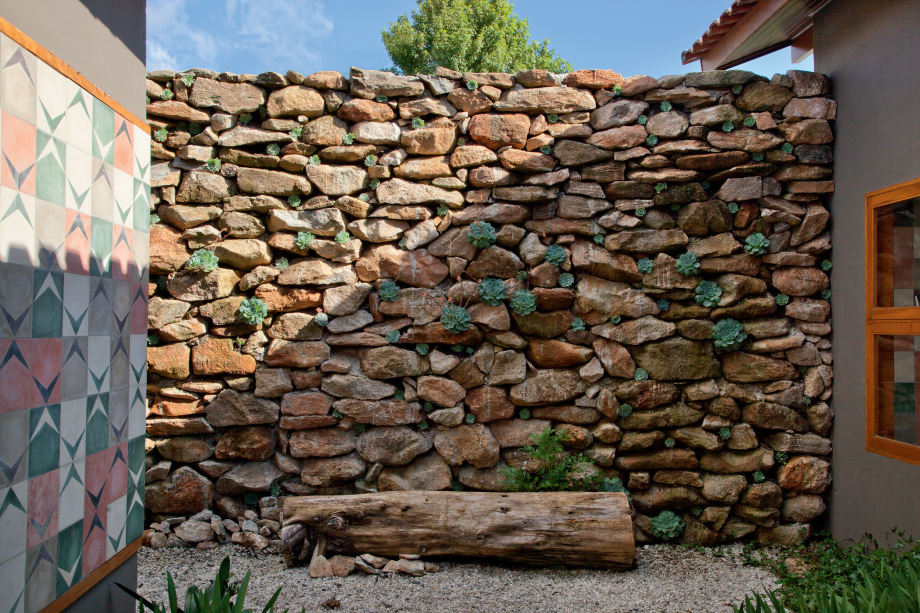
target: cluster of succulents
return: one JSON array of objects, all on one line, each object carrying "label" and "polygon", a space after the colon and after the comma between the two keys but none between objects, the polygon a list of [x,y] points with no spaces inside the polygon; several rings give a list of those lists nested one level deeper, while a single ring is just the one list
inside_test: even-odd
[{"label": "cluster of succulents", "polygon": [[537,309],[536,296],[531,292],[523,288],[515,291],[511,296],[509,303],[512,310],[517,314],[525,317]]},{"label": "cluster of succulents", "polygon": [[218,267],[218,258],[213,252],[205,249],[199,249],[194,252],[186,262],[185,266],[186,270],[197,272],[208,273],[215,271]]},{"label": "cluster of succulents", "polygon": [[240,304],[238,310],[240,316],[248,325],[258,325],[268,316],[267,305],[260,298],[245,298]]},{"label": "cluster of succulents", "polygon": [[639,381],[644,381],[648,380],[649,376],[646,370],[640,368],[636,368],[633,376],[634,380]]},{"label": "cluster of succulents", "polygon": [[397,298],[399,287],[395,282],[388,280],[383,282],[378,290],[378,294],[382,302],[394,302]]},{"label": "cluster of succulents", "polygon": [[649,135],[646,139],[646,144],[650,146],[654,146],[658,144],[659,140],[657,136],[655,135]]},{"label": "cluster of succulents", "polygon": [[700,258],[694,253],[689,251],[682,254],[676,259],[675,266],[678,273],[684,276],[692,276],[698,274],[700,270]]},{"label": "cluster of succulents", "polygon": [[583,331],[587,328],[584,320],[576,317],[573,320],[571,327],[572,331]]},{"label": "cluster of succulents", "polygon": [[274,263],[274,267],[280,270],[286,269],[289,265],[289,261],[288,258],[284,257],[278,257]]},{"label": "cluster of succulents", "polygon": [[376,155],[369,155],[365,157],[364,161],[364,165],[367,167],[372,167],[376,165],[378,160],[378,159]]},{"label": "cluster of succulents", "polygon": [[628,404],[621,404],[618,410],[619,417],[629,417],[633,413],[633,409],[632,405]]},{"label": "cluster of succulents", "polygon": [[467,330],[471,321],[470,315],[466,309],[453,303],[448,303],[442,309],[440,319],[440,323],[444,329],[453,334],[458,334]]},{"label": "cluster of succulents", "polygon": [[267,145],[266,150],[267,155],[272,156],[278,156],[281,149],[279,145],[275,143],[270,143],[272,144]]},{"label": "cluster of succulents", "polygon": [[503,280],[492,278],[486,278],[479,283],[478,288],[478,292],[482,303],[488,306],[499,306],[507,297],[507,286]]},{"label": "cluster of succulents", "polygon": [[747,335],[744,329],[744,325],[740,322],[731,318],[726,318],[720,320],[714,325],[712,335],[716,348],[726,350],[736,350],[740,348],[742,342],[746,339]]},{"label": "cluster of succulents", "polygon": [[416,351],[419,355],[423,355],[423,356],[428,354],[430,349],[429,345],[424,343],[416,344]]},{"label": "cluster of succulents", "polygon": [[342,139],[342,144],[345,145],[353,145],[355,141],[355,134],[351,133],[347,133]]},{"label": "cluster of succulents", "polygon": [[342,244],[348,243],[351,239],[350,235],[347,231],[343,230],[337,234],[334,239],[337,243]]},{"label": "cluster of succulents", "polygon": [[494,228],[490,223],[481,221],[476,221],[469,226],[466,232],[467,241],[477,248],[488,248],[496,242],[497,238],[496,232]]}]

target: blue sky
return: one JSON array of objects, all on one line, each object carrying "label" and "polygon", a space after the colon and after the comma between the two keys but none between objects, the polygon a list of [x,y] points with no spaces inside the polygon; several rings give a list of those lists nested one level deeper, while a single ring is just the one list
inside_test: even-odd
[{"label": "blue sky", "polygon": [[[414,0],[147,0],[147,64],[149,69],[202,67],[240,73],[295,70],[307,74],[321,70],[338,70],[347,75],[350,65],[376,70],[391,65],[379,33],[401,14],[409,14],[417,4]],[[565,0],[519,0],[514,2],[516,15],[529,19],[532,38],[540,41],[550,37],[551,46],[577,69],[612,69],[626,76],[645,74],[656,76],[699,70],[698,62],[683,67],[679,57],[729,5],[732,0]],[[811,57],[796,66],[791,63],[789,48],[748,63],[742,67],[767,76],[790,69],[813,70]]]}]

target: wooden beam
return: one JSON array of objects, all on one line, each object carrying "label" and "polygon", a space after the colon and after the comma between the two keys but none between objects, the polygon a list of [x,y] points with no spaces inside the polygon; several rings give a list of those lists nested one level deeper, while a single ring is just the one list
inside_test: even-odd
[{"label": "wooden beam", "polygon": [[773,18],[790,0],[760,0],[751,10],[747,12],[721,40],[704,56],[700,59],[703,71],[719,69],[739,46]]},{"label": "wooden beam", "polygon": [[809,27],[805,32],[793,39],[791,47],[791,59],[792,63],[800,63],[814,53],[814,35],[813,27]]}]

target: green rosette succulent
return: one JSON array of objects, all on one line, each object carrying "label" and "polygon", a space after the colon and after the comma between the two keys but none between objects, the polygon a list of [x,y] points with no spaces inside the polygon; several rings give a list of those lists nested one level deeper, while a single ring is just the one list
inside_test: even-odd
[{"label": "green rosette succulent", "polygon": [[323,327],[327,326],[329,322],[329,318],[328,314],[323,312],[318,312],[314,317],[314,321],[318,326]]},{"label": "green rosette succulent", "polygon": [[442,327],[449,332],[453,334],[458,334],[467,330],[470,324],[471,320],[470,316],[466,309],[456,304],[447,304],[442,309],[440,320]]},{"label": "green rosette succulent", "polygon": [[278,156],[281,149],[279,145],[275,143],[271,143],[266,147],[266,151],[267,155],[272,156]]},{"label": "green rosette succulent", "polygon": [[566,288],[571,287],[574,283],[575,277],[570,273],[562,273],[559,278],[558,283],[560,287]]},{"label": "green rosette succulent", "polygon": [[525,289],[517,289],[511,296],[509,304],[512,310],[518,315],[525,316],[535,311],[537,306],[536,301],[536,295]]},{"label": "green rosette succulent", "polygon": [[652,535],[664,541],[670,541],[676,539],[683,531],[685,527],[683,520],[672,511],[664,510],[659,515],[652,519],[650,531]]},{"label": "green rosette succulent", "polygon": [[258,298],[249,298],[241,301],[238,311],[241,318],[250,325],[258,325],[264,320],[268,313],[266,303]]},{"label": "green rosette succulent", "polygon": [[222,163],[221,160],[214,158],[210,158],[207,162],[206,167],[208,171],[212,173],[219,173],[222,167]]},{"label": "green rosette succulent", "polygon": [[487,278],[480,282],[478,286],[478,292],[482,303],[488,306],[499,306],[507,297],[507,286],[503,280],[491,278]]},{"label": "green rosette succulent", "polygon": [[555,266],[560,267],[564,262],[566,257],[566,253],[564,248],[557,244],[555,244],[548,247],[544,256],[546,261]]},{"label": "green rosette succulent", "polygon": [[648,375],[647,371],[641,368],[637,368],[634,373],[633,380],[640,381],[644,381],[648,380]]},{"label": "green rosette succulent", "polygon": [[641,258],[637,263],[637,267],[639,272],[643,274],[647,274],[652,272],[654,265],[653,261],[648,258]]},{"label": "green rosette succulent", "polygon": [[382,283],[378,291],[378,294],[382,302],[394,302],[397,298],[399,287],[395,282],[389,280]]},{"label": "green rosette succulent", "polygon": [[385,334],[385,339],[390,343],[395,343],[399,341],[401,334],[398,330],[391,330]]},{"label": "green rosette succulent", "polygon": [[747,335],[741,322],[730,318],[726,318],[718,321],[713,328],[712,336],[715,345],[718,349],[729,350],[736,350],[740,348],[742,342],[746,339]]},{"label": "green rosette succulent", "polygon": [[466,232],[467,241],[477,248],[488,248],[496,242],[497,238],[496,232],[494,228],[490,223],[481,221],[476,221],[469,226]]},{"label": "green rosette succulent", "polygon": [[780,294],[775,297],[775,301],[777,305],[782,306],[788,305],[790,301],[790,297],[786,294]]},{"label": "green rosette succulent", "polygon": [[420,117],[416,117],[412,119],[411,124],[413,129],[421,129],[425,127],[425,120]]},{"label": "green rosette succulent", "polygon": [[759,256],[765,254],[770,245],[770,241],[760,232],[754,233],[747,237],[744,248],[749,255]]},{"label": "green rosette succulent", "polygon": [[675,266],[678,273],[684,276],[692,276],[698,274],[700,270],[700,258],[695,253],[687,251],[679,256],[676,261]]},{"label": "green rosette succulent", "polygon": [[416,344],[416,350],[419,355],[426,355],[429,353],[430,349],[429,345],[424,343]]},{"label": "green rosette succulent", "polygon": [[583,319],[575,317],[570,328],[574,331],[583,331],[586,329],[586,325]]},{"label": "green rosette succulent", "polygon": [[706,307],[713,307],[717,305],[723,292],[722,289],[716,282],[704,280],[699,283],[695,289],[695,300],[697,304]]},{"label": "green rosette succulent", "polygon": [[297,247],[302,250],[307,249],[308,245],[313,241],[315,237],[309,232],[298,232],[295,238],[294,242]]},{"label": "green rosette succulent", "polygon": [[186,261],[185,268],[190,271],[208,273],[212,272],[218,268],[218,258],[213,252],[203,249],[199,249],[193,253],[191,257]]}]

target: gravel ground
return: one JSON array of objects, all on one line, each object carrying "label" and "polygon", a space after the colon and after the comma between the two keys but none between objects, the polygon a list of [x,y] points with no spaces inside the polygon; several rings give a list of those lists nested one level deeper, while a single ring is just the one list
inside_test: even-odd
[{"label": "gravel ground", "polygon": [[676,546],[656,545],[639,548],[637,569],[627,572],[552,569],[538,570],[491,565],[441,563],[441,572],[418,578],[406,576],[376,577],[357,571],[347,578],[310,579],[305,568],[286,569],[279,551],[256,552],[232,544],[213,550],[203,552],[192,549],[141,549],[138,555],[139,593],[156,602],[165,601],[166,569],[172,572],[182,596],[190,580],[204,588],[214,576],[222,558],[231,554],[231,570],[241,578],[247,570],[253,570],[246,605],[258,613],[277,587],[283,587],[276,611],[305,609],[310,612],[327,612],[320,604],[334,597],[342,604],[335,610],[344,613],[468,613],[532,613],[536,611],[594,613],[713,613],[732,612],[731,604],[739,602],[748,592],[774,586],[774,578],[766,569],[742,565],[742,547],[736,545],[701,551]]}]

